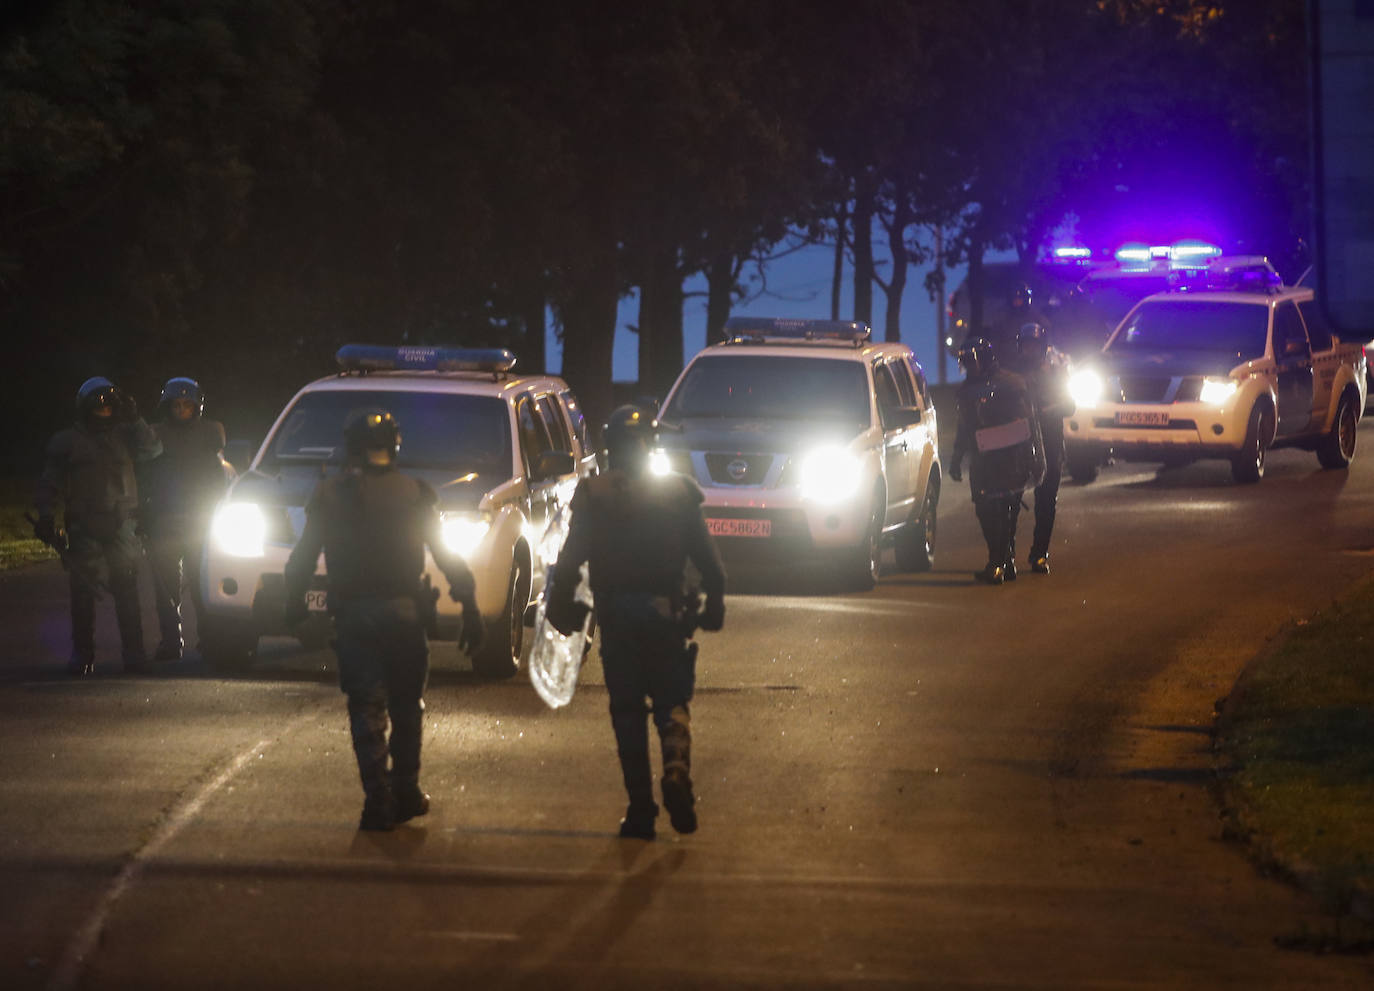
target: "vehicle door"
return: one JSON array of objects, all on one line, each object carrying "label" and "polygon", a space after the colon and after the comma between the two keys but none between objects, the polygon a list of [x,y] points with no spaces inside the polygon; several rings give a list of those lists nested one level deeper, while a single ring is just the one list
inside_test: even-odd
[{"label": "vehicle door", "polygon": [[588,439],[585,416],[575,395],[570,389],[564,389],[558,395],[575,444],[574,456],[578,463],[578,475],[597,474],[596,452],[592,448]]},{"label": "vehicle door", "polygon": [[884,440],[883,445],[887,503],[885,519],[885,527],[904,524],[911,514],[914,497],[912,490],[912,459],[920,454],[911,450],[911,434],[914,418],[919,419],[914,388],[905,364],[899,358],[880,362],[873,369],[876,399]]},{"label": "vehicle door", "polygon": [[564,476],[546,474],[541,467],[544,455],[558,450],[547,412],[550,408],[548,396],[525,395],[517,403],[517,419],[519,427],[521,450],[528,494],[527,533],[532,541],[538,541],[560,504],[561,486]]},{"label": "vehicle door", "polygon": [[1315,299],[1298,302],[1298,309],[1305,325],[1313,356],[1314,386],[1312,418],[1308,429],[1318,430],[1322,427],[1330,406],[1331,394],[1339,367],[1343,359],[1335,351],[1335,343],[1330,327],[1326,322],[1317,303]]},{"label": "vehicle door", "polygon": [[1277,435],[1286,436],[1306,431],[1311,421],[1314,398],[1314,375],[1311,349],[1306,330],[1296,305],[1292,300],[1285,300],[1274,307],[1272,344],[1276,367],[1277,415]]}]

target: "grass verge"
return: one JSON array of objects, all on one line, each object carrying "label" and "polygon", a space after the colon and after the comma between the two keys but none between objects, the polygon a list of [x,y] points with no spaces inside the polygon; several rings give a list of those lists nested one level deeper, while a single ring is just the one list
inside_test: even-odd
[{"label": "grass verge", "polygon": [[31,512],[33,481],[28,479],[2,478],[0,482],[0,571],[56,557],[51,549],[33,537],[32,527],[24,517],[25,512]]},{"label": "grass verge", "polygon": [[[1310,889],[1338,921],[1334,944],[1321,949],[1370,949],[1374,923],[1374,582],[1364,583],[1349,596],[1308,620],[1292,625],[1272,648],[1247,667],[1223,705],[1216,725],[1216,746],[1224,767],[1221,781],[1224,815],[1229,833],[1247,843],[1263,866],[1277,870]],[[1331,943],[1331,934],[1311,939]]]}]

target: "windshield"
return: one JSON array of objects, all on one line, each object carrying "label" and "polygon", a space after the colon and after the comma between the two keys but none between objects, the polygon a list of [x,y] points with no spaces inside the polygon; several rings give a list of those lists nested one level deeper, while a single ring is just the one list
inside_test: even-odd
[{"label": "windshield", "polygon": [[1267,347],[1268,307],[1253,304],[1195,301],[1144,302],[1128,319],[1109,343],[1106,350],[1113,353],[1147,352],[1202,351],[1227,355],[1242,360],[1262,357]]},{"label": "windshield", "polygon": [[354,410],[378,408],[391,412],[400,426],[401,438],[398,467],[402,469],[438,469],[462,474],[473,472],[496,481],[511,477],[512,461],[510,417],[505,401],[495,397],[400,391],[313,391],[299,397],[270,439],[262,466],[269,468],[324,462],[338,464],[344,461],[343,426]]},{"label": "windshield", "polygon": [[866,426],[872,421],[865,367],[858,361],[758,355],[721,355],[698,359],[693,363],[661,419],[672,421],[695,417],[820,420]]}]

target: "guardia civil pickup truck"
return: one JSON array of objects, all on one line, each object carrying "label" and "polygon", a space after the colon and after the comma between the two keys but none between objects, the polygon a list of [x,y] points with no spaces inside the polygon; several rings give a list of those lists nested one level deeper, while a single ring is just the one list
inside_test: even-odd
[{"label": "guardia civil pickup truck", "polygon": [[1366,400],[1366,357],[1363,344],[1340,342],[1324,321],[1310,288],[1286,287],[1263,258],[1215,258],[1206,270],[1179,280],[1172,290],[1147,297],[1130,310],[1099,352],[1076,369],[1070,383],[1078,410],[1066,420],[1067,469],[1076,481],[1091,482],[1108,455],[1122,460],[1179,463],[1208,458],[1229,460],[1235,481],[1252,484],[1263,476],[1267,450],[1285,445],[1314,451],[1324,469],[1346,469],[1355,455],[1357,426]]}]

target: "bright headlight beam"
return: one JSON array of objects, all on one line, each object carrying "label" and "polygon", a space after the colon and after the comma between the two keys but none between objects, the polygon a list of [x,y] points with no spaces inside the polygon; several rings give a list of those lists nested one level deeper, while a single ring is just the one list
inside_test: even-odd
[{"label": "bright headlight beam", "polygon": [[263,556],[267,530],[266,519],[260,507],[254,503],[225,503],[217,509],[212,520],[211,535],[216,545],[225,553],[234,557],[253,558]]},{"label": "bright headlight beam", "polygon": [[1083,369],[1073,374],[1069,383],[1070,392],[1078,407],[1093,407],[1101,400],[1104,390],[1104,384],[1100,375],[1091,369]]},{"label": "bright headlight beam", "polygon": [[1210,379],[1204,379],[1199,397],[1202,402],[1212,405],[1221,406],[1237,391],[1238,383],[1233,380],[1225,379]]},{"label": "bright headlight beam", "polygon": [[651,473],[657,476],[666,476],[672,472],[672,466],[666,450],[659,448],[654,448],[649,455],[648,465]]},{"label": "bright headlight beam", "polygon": [[446,549],[465,558],[470,557],[476,550],[490,529],[490,521],[469,515],[443,513],[441,517],[441,538]]},{"label": "bright headlight beam", "polygon": [[829,446],[815,449],[805,455],[800,464],[800,488],[802,497],[822,504],[832,504],[845,501],[853,496],[858,489],[861,479],[861,464],[858,458],[843,447]]}]

